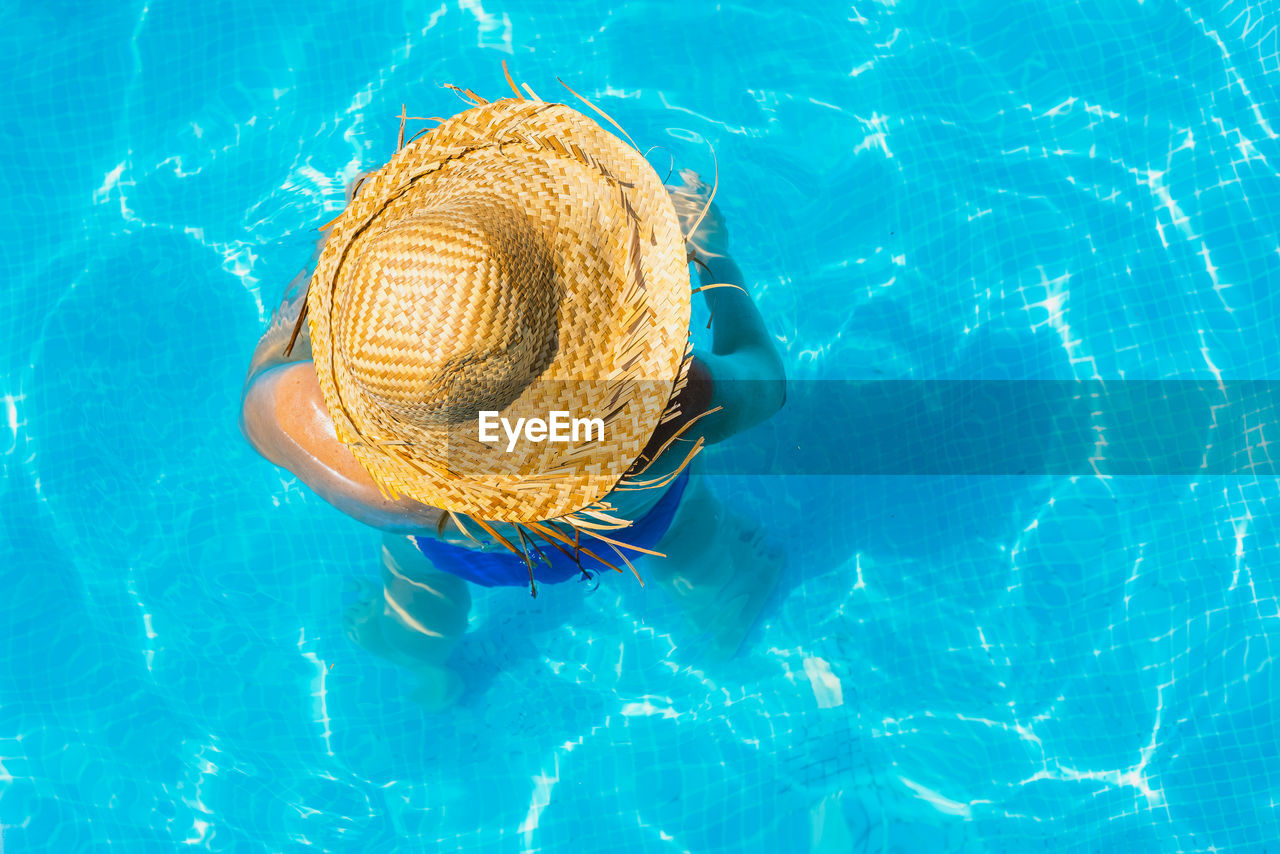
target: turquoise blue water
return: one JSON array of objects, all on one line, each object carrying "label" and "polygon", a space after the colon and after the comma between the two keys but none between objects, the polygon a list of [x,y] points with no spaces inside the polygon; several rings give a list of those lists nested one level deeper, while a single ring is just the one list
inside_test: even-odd
[{"label": "turquoise blue water", "polygon": [[198,4],[156,1],[0,5],[7,286],[0,293],[0,532],[0,849],[14,852],[164,851],[569,852],[1274,852],[1280,835],[1275,641],[1280,642],[1280,485],[1271,477],[923,477],[716,476],[715,489],[770,529],[789,557],[781,587],[738,659],[711,665],[666,598],[626,577],[526,591],[476,591],[472,628],[457,654],[469,688],[457,710],[431,716],[407,699],[413,679],[350,644],[340,625],[358,579],[377,580],[377,538],[254,454],[236,428],[241,379],[257,336],[356,172],[391,155],[401,103],[418,116],[460,110],[444,81],[502,97],[501,59],[545,98],[559,97],[556,75],[610,111],[638,140],[709,176],[714,145],[731,244],[794,379],[1278,379],[1280,4],[1267,2],[881,2],[774,4],[481,2]]}]

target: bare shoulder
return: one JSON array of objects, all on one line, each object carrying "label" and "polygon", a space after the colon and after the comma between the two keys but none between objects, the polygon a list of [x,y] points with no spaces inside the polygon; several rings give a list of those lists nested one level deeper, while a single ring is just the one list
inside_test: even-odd
[{"label": "bare shoulder", "polygon": [[260,454],[275,464],[291,471],[334,507],[361,521],[384,530],[409,533],[433,528],[440,517],[440,510],[406,499],[393,501],[385,497],[345,444],[338,440],[311,361],[285,363],[263,371],[250,380],[243,397],[241,423],[245,436]]}]

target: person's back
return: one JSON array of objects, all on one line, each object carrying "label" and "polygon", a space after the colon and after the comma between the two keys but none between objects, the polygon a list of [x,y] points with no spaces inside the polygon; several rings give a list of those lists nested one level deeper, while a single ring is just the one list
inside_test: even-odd
[{"label": "person's back", "polygon": [[[778,558],[763,549],[752,527],[728,516],[689,462],[691,448],[722,440],[766,418],[781,405],[785,391],[781,363],[727,249],[727,230],[702,181],[685,172],[686,184],[671,195],[682,230],[703,219],[689,245],[703,284],[734,284],[704,291],[714,320],[712,352],[695,352],[671,382],[677,387],[648,422],[656,424],[607,494],[573,512],[508,521],[442,509],[410,495],[387,497],[385,471],[369,468],[367,448],[338,439],[338,432],[351,433],[350,414],[338,404],[344,431],[335,431],[334,398],[341,398],[340,385],[313,358],[310,326],[301,325],[304,295],[289,293],[254,354],[245,386],[241,421],[246,436],[266,458],[294,472],[332,505],[383,532],[383,590],[348,614],[348,632],[364,646],[418,670],[424,677],[423,700],[435,705],[450,701],[461,685],[443,661],[465,627],[470,598],[466,582],[491,585],[552,583],[630,564],[640,553],[664,554],[640,563],[643,573],[677,595],[697,624],[711,631],[722,654],[735,651],[776,580]],[[342,345],[341,333],[321,327],[328,350]],[[394,394],[404,378],[373,376]],[[564,518],[608,520],[607,525],[565,525]],[[290,336],[297,334],[290,355],[283,355]],[[382,415],[380,425],[399,423]]]}]

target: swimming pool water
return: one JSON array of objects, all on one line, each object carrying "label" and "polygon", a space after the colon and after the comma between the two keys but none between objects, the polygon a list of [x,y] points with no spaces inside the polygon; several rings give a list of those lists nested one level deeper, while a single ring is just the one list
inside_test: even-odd
[{"label": "swimming pool water", "polygon": [[152,3],[7,5],[0,15],[7,104],[0,118],[10,216],[1,248],[11,282],[0,297],[4,552],[0,604],[0,847],[6,852],[155,851],[588,852],[1265,852],[1280,838],[1276,671],[1270,641],[1280,639],[1276,478],[1223,473],[1145,478],[717,475],[714,488],[771,530],[790,560],[780,589],[738,659],[711,665],[664,596],[623,577],[541,591],[476,591],[471,630],[458,653],[469,687],[459,709],[431,716],[407,700],[412,678],[352,646],[341,630],[342,611],[377,574],[377,533],[343,517],[253,452],[237,431],[240,382],[256,337],[355,173],[391,155],[402,101],[415,116],[460,110],[444,81],[503,96],[502,58],[544,98],[559,98],[557,76],[607,109],[638,140],[709,176],[714,145],[733,248],[795,381],[893,379],[1274,379],[1280,376],[1275,282],[1280,281],[1279,6],[1267,2],[891,2],[748,4],[657,3]]}]

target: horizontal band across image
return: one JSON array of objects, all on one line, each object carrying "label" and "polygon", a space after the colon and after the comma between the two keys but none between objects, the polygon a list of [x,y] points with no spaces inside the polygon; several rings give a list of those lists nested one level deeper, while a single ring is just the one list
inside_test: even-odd
[{"label": "horizontal band across image", "polygon": [[[1028,381],[977,380],[789,381],[785,406],[772,419],[726,442],[708,447],[701,456],[705,473],[752,475],[1182,475],[1210,474],[1273,475],[1280,471],[1280,380],[1209,380]],[[507,446],[528,442],[592,442],[610,425],[597,414],[564,411],[501,426],[501,412],[476,416],[476,436]],[[754,393],[751,380],[717,388],[716,399],[727,401]],[[667,452],[679,454],[683,436]]]}]

